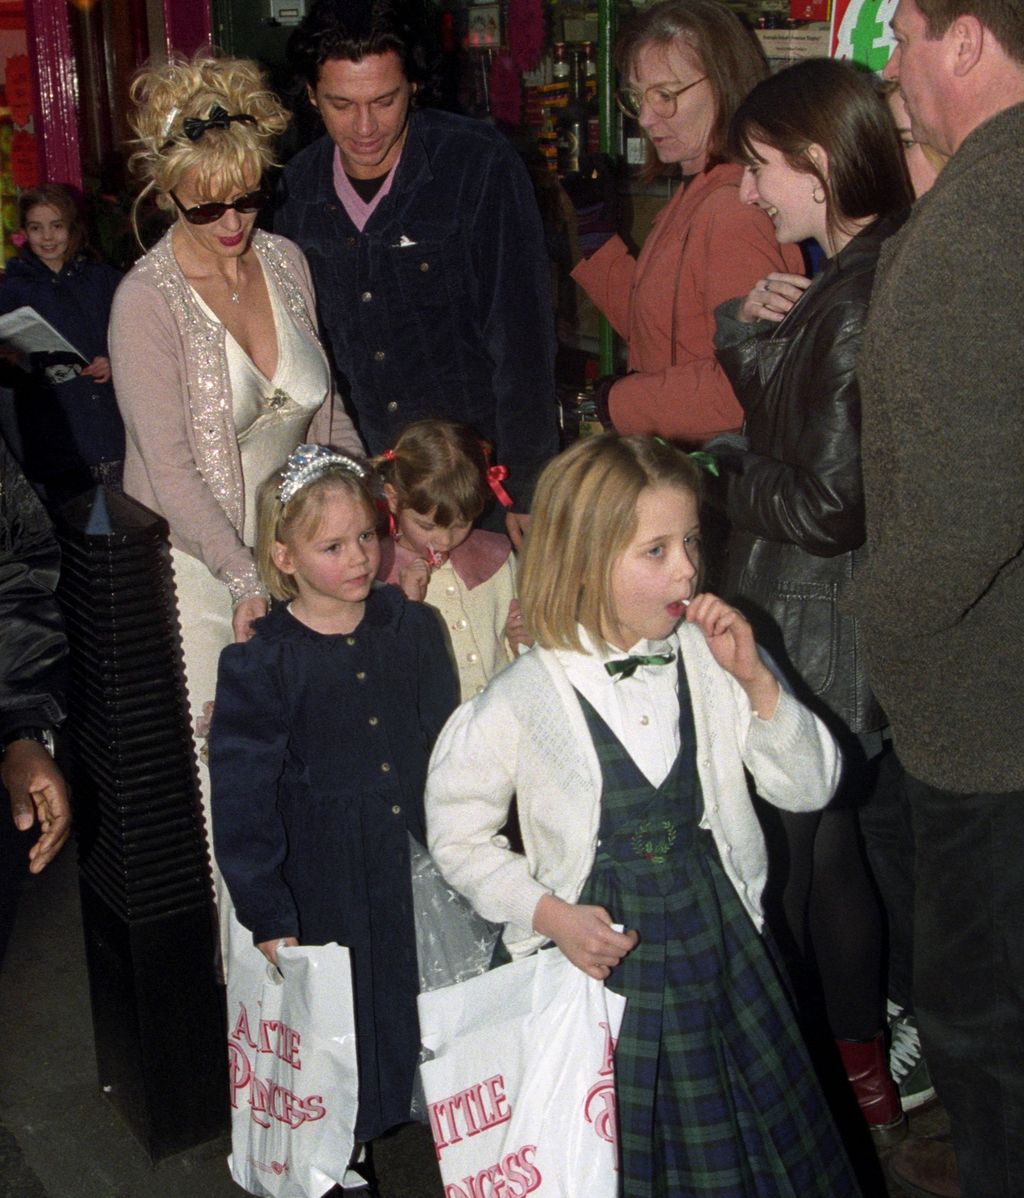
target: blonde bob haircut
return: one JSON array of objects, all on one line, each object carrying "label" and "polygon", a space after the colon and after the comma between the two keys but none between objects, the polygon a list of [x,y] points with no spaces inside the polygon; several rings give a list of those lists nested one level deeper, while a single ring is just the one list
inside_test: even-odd
[{"label": "blonde bob haircut", "polygon": [[[156,204],[169,213],[177,212],[168,193],[177,188],[186,174],[195,171],[195,187],[204,200],[226,200],[254,189],[267,169],[275,164],[274,143],[289,123],[289,114],[268,86],[257,63],[252,60],[213,56],[202,50],[191,59],[173,57],[164,63],[147,65],[136,74],[129,92],[134,108],[128,120],[136,136],[131,144],[130,169],[144,184],[135,206],[150,192],[156,192]],[[223,128],[208,128],[193,141],[184,132],[187,118],[207,118],[217,106],[230,115],[250,115],[256,123],[233,121]]]},{"label": "blonde bob haircut", "polygon": [[379,522],[379,514],[371,488],[372,476],[363,479],[341,466],[328,467],[322,474],[295,493],[287,503],[281,504],[279,492],[286,475],[286,467],[282,466],[260,486],[257,497],[256,567],[261,580],[272,597],[280,601],[290,601],[298,596],[298,588],[293,576],[280,570],[274,561],[274,548],[277,541],[293,547],[298,538],[314,538],[321,522],[326,498],[331,493],[343,492],[367,508],[367,526],[376,528]]},{"label": "blonde bob haircut", "polygon": [[539,644],[548,648],[583,651],[577,628],[581,625],[597,644],[606,646],[605,633],[617,626],[611,598],[612,569],[637,531],[637,501],[646,487],[675,486],[691,494],[699,505],[701,484],[699,468],[687,454],[657,438],[608,434],[582,439],[547,465],[540,477],[535,491],[519,580],[519,596],[525,623]]}]

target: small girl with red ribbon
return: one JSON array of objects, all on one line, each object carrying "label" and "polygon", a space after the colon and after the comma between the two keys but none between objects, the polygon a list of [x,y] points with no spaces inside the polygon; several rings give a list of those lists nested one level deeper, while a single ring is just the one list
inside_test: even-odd
[{"label": "small girl with red ribbon", "polygon": [[393,447],[371,461],[379,473],[390,514],[391,541],[382,543],[378,579],[398,585],[409,600],[425,602],[437,609],[446,627],[464,701],[483,690],[488,680],[513,658],[521,645],[528,645],[516,597],[515,567],[511,543],[505,535],[472,528],[492,497],[509,509],[512,501],[502,484],[508,473],[504,466],[490,464],[488,447],[470,427],[442,419],[424,419],[406,427]]}]

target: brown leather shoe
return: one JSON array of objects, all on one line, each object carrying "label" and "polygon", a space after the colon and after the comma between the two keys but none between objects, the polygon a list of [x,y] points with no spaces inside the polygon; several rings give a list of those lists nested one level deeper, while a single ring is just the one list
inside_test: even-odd
[{"label": "brown leather shoe", "polygon": [[895,1150],[889,1160],[889,1167],[896,1180],[911,1193],[926,1198],[961,1198],[961,1191],[956,1160],[952,1144],[945,1139],[908,1139]]}]

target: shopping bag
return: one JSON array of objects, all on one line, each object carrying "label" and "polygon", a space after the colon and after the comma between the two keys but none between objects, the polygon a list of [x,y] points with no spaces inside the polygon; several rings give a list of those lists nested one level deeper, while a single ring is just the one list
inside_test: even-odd
[{"label": "shopping bag", "polygon": [[485,920],[477,914],[468,901],[445,881],[428,851],[410,835],[409,844],[414,916],[421,992],[434,990],[466,980],[488,971],[502,926]]},{"label": "shopping bag", "polygon": [[279,948],[276,970],[252,943],[251,936],[232,916],[228,932],[228,1052],[232,1126],[231,1177],[249,1193],[267,1198],[318,1198],[344,1179],[352,1153],[358,1092],[352,984],[348,950],[335,944]]},{"label": "shopping bag", "polygon": [[435,1146],[447,1198],[481,1198],[499,1194],[512,1198],[534,1195],[543,1198],[615,1198],[617,1191],[617,1134],[615,1114],[613,1052],[626,1001],[572,965],[559,950],[553,947],[465,982],[419,996],[421,1036],[427,1059],[420,1066]]}]

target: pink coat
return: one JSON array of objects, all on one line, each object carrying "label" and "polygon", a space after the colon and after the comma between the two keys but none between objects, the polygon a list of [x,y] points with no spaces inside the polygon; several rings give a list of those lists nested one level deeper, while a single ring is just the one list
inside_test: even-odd
[{"label": "pink coat", "polygon": [[779,246],[769,219],[760,209],[739,203],[738,192],[742,171],[737,164],[720,164],[694,179],[685,189],[680,188],[658,216],[637,259],[616,236],[571,273],[628,344],[629,375],[613,385],[609,407],[615,428],[622,433],[656,434],[688,442],[701,442],[718,433],[739,429],[743,413],[714,355],[715,308],[724,301],[746,293],[769,272],[803,273],[802,257],[796,246]]}]

